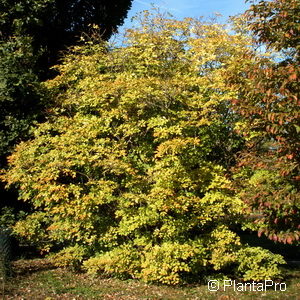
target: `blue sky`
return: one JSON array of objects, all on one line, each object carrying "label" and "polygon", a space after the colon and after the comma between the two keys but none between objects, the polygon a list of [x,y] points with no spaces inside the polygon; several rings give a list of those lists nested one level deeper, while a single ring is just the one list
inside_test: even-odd
[{"label": "blue sky", "polygon": [[132,7],[130,11],[128,12],[128,16],[124,24],[121,29],[125,27],[131,27],[131,18],[138,12],[151,8],[151,3],[158,7],[163,11],[167,11],[171,13],[175,18],[180,19],[187,17],[199,17],[201,16],[208,17],[212,16],[215,12],[222,14],[224,20],[233,15],[244,12],[250,5],[243,0],[149,0],[133,0]]}]

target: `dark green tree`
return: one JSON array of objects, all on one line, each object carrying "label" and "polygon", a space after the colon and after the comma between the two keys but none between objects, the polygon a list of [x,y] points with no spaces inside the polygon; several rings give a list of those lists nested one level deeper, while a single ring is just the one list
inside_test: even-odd
[{"label": "dark green tree", "polygon": [[1,16],[0,29],[0,38],[5,41],[15,35],[29,35],[32,39],[33,49],[35,53],[40,55],[39,63],[38,67],[40,71],[46,72],[48,67],[56,63],[61,51],[72,45],[77,44],[82,33],[84,32],[88,33],[92,25],[99,25],[99,33],[105,41],[115,32],[118,26],[122,25],[124,20],[131,5],[132,0],[99,1],[95,0],[68,0],[64,1],[56,0],[29,0],[25,1],[19,0],[12,1],[8,0],[3,0],[0,4],[0,12]]}]

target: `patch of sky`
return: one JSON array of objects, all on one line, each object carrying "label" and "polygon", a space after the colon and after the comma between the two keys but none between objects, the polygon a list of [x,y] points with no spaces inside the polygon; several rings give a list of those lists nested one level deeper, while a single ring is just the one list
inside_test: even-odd
[{"label": "patch of sky", "polygon": [[[217,14],[221,15],[218,20],[225,23],[227,19],[231,16],[233,16],[244,12],[251,5],[243,0],[149,0],[133,0],[131,8],[125,21],[123,26],[118,29],[119,32],[118,39],[124,34],[126,28],[131,28],[138,23],[132,18],[138,14],[138,13],[144,10],[150,10],[153,6],[157,8],[162,12],[169,13],[176,19],[182,19],[186,17],[195,18],[203,17],[207,19],[212,18]],[[111,39],[116,41],[116,35]]]}]

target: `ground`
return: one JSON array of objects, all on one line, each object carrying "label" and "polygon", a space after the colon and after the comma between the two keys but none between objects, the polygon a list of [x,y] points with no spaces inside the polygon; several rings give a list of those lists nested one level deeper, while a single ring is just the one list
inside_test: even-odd
[{"label": "ground", "polygon": [[171,287],[146,284],[135,280],[122,280],[114,278],[107,278],[101,277],[93,278],[83,273],[75,273],[65,269],[54,267],[48,259],[28,259],[13,261],[14,276],[5,283],[5,296],[1,299],[26,300],[79,299],[118,299],[122,300],[137,299],[150,299],[154,300],[163,299],[178,299],[225,300],[256,299],[279,299],[300,300],[300,268],[296,266],[285,268],[286,277],[283,281],[287,284],[287,291],[280,291],[268,290],[265,292],[238,292],[231,289],[224,292],[209,292],[206,284],[189,285],[178,287]]}]

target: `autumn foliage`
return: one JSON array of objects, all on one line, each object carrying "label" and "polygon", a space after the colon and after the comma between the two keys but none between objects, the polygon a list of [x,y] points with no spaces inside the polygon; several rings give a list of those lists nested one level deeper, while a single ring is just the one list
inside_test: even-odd
[{"label": "autumn foliage", "polygon": [[235,89],[239,89],[240,93],[237,98],[232,99],[233,109],[242,116],[240,126],[247,138],[247,144],[235,169],[237,173],[236,180],[237,187],[243,200],[249,207],[250,211],[258,216],[249,227],[273,240],[285,243],[298,243],[300,236],[300,145],[299,139],[300,127],[300,97],[299,79],[300,73],[299,38],[300,2],[296,1],[267,1],[262,1],[250,8],[245,14],[248,26],[254,33],[255,42],[258,46],[265,45],[269,53],[269,57],[262,58],[252,57],[253,64],[249,66],[246,75],[242,76],[237,72],[228,73],[228,81]]},{"label": "autumn foliage", "polygon": [[[236,131],[239,120],[230,107],[230,100],[239,96],[239,90],[228,85],[227,71],[235,70],[250,52],[251,39],[239,33],[233,34],[223,26],[190,19],[178,21],[145,12],[140,28],[128,30],[124,46],[113,46],[104,42],[88,43],[82,47],[75,47],[58,68],[59,75],[46,84],[55,101],[51,119],[36,128],[33,140],[19,144],[9,159],[10,168],[4,176],[6,181],[19,187],[21,200],[31,203],[34,212],[15,225],[15,231],[37,245],[44,251],[61,248],[53,257],[57,264],[84,268],[93,274],[103,272],[175,285],[193,276],[199,279],[203,275],[221,273],[256,280],[278,277],[280,273],[277,265],[284,262],[282,258],[266,250],[242,245],[239,237],[231,228],[239,222],[247,207],[238,196],[227,169],[234,165],[236,153],[241,150],[244,140]],[[244,265],[245,257],[257,263]]]}]

